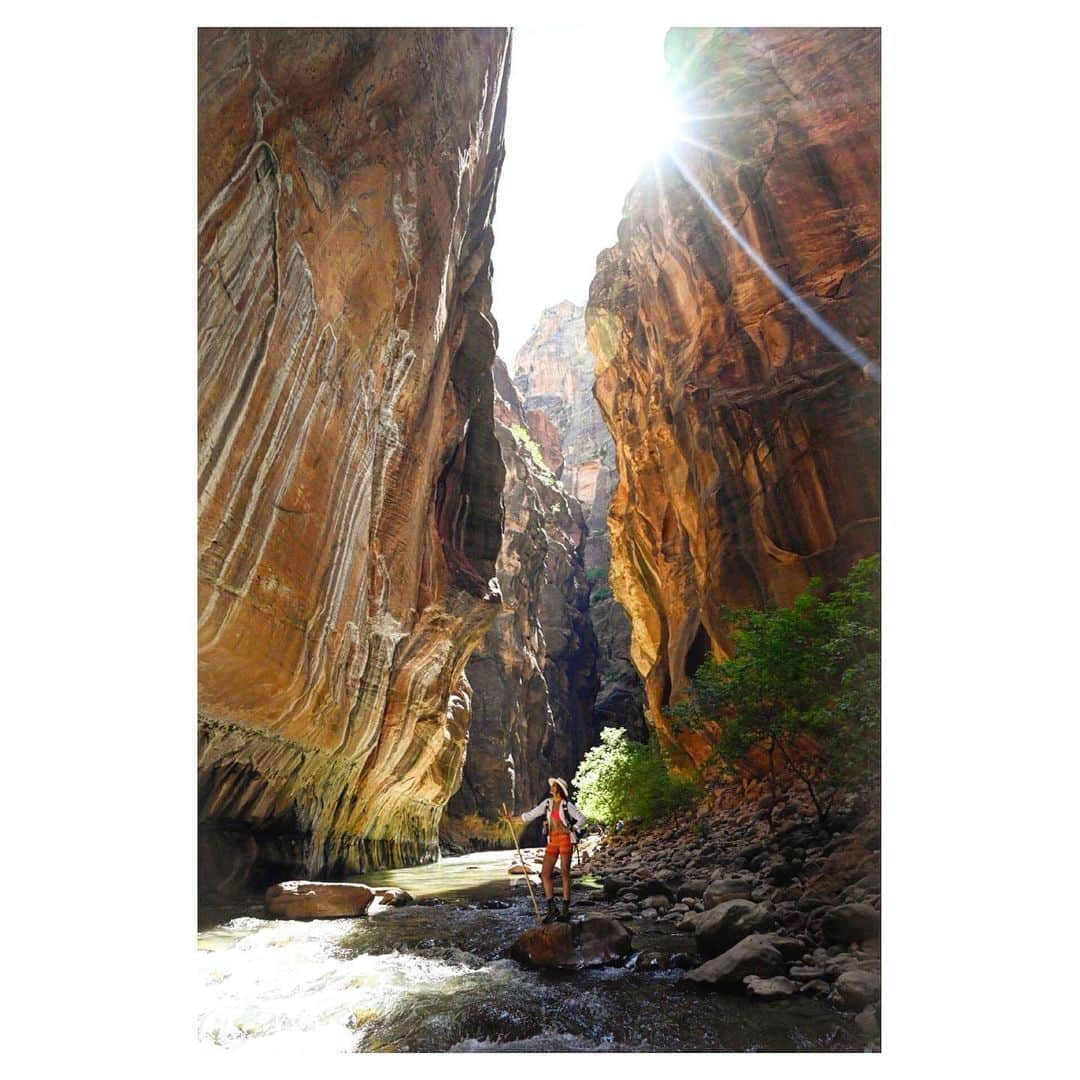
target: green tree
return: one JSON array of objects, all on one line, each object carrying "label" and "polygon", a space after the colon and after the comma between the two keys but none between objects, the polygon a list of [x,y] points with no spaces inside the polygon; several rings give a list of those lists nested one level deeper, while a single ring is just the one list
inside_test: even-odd
[{"label": "green tree", "polygon": [[586,754],[573,779],[578,804],[587,817],[610,826],[620,819],[648,824],[698,800],[701,794],[698,784],[672,773],[654,735],[647,744],[630,740],[624,728],[608,728],[601,731],[601,742]]},{"label": "green tree", "polygon": [[701,731],[709,721],[720,726],[712,760],[724,770],[735,770],[755,745],[767,751],[772,785],[775,793],[777,755],[806,787],[823,823],[839,794],[864,784],[878,768],[880,727],[880,555],[858,561],[841,584],[826,596],[815,578],[789,608],[724,612],[733,629],[734,655],[722,664],[709,657],[695,674],[687,695],[665,712],[675,729]]}]

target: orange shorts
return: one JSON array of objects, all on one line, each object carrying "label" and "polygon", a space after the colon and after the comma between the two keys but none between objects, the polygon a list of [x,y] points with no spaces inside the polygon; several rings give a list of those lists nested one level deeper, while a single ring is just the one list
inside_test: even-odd
[{"label": "orange shorts", "polygon": [[546,857],[551,854],[571,856],[572,852],[572,839],[570,833],[566,832],[551,835],[545,848],[544,856]]}]

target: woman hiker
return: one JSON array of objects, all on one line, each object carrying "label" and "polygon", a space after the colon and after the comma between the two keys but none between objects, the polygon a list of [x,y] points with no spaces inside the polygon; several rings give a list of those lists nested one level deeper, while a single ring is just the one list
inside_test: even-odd
[{"label": "woman hiker", "polygon": [[[563,922],[570,922],[571,864],[573,845],[578,841],[577,832],[586,819],[579,809],[569,801],[567,781],[559,778],[548,778],[550,795],[537,806],[521,815],[521,822],[528,823],[545,812],[548,839],[544,854],[542,873],[542,882],[549,909],[541,921],[548,924],[556,919]],[[560,854],[563,892],[562,912],[560,916],[555,905],[552,872],[556,860]]]}]

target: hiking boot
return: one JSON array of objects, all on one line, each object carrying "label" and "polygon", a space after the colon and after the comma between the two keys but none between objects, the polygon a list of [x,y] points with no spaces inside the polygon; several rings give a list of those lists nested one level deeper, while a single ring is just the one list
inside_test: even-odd
[{"label": "hiking boot", "polygon": [[547,902],[548,904],[548,908],[546,914],[542,917],[542,922],[546,924],[553,922],[558,916],[558,910],[554,898],[549,898]]},{"label": "hiking boot", "polygon": [[562,912],[558,917],[558,921],[566,923],[571,922],[570,909],[570,901],[564,899],[562,902]]}]

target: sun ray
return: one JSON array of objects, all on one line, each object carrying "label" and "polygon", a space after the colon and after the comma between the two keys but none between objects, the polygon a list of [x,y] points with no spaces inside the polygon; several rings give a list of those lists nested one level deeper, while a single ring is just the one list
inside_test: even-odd
[{"label": "sun ray", "polygon": [[761,270],[782,295],[832,344],[839,350],[867,376],[876,382],[880,382],[880,366],[826,321],[793,290],[742,235],[712,199],[704,188],[683,164],[673,148],[670,157],[686,181],[697,193],[707,208],[757,267]]}]

